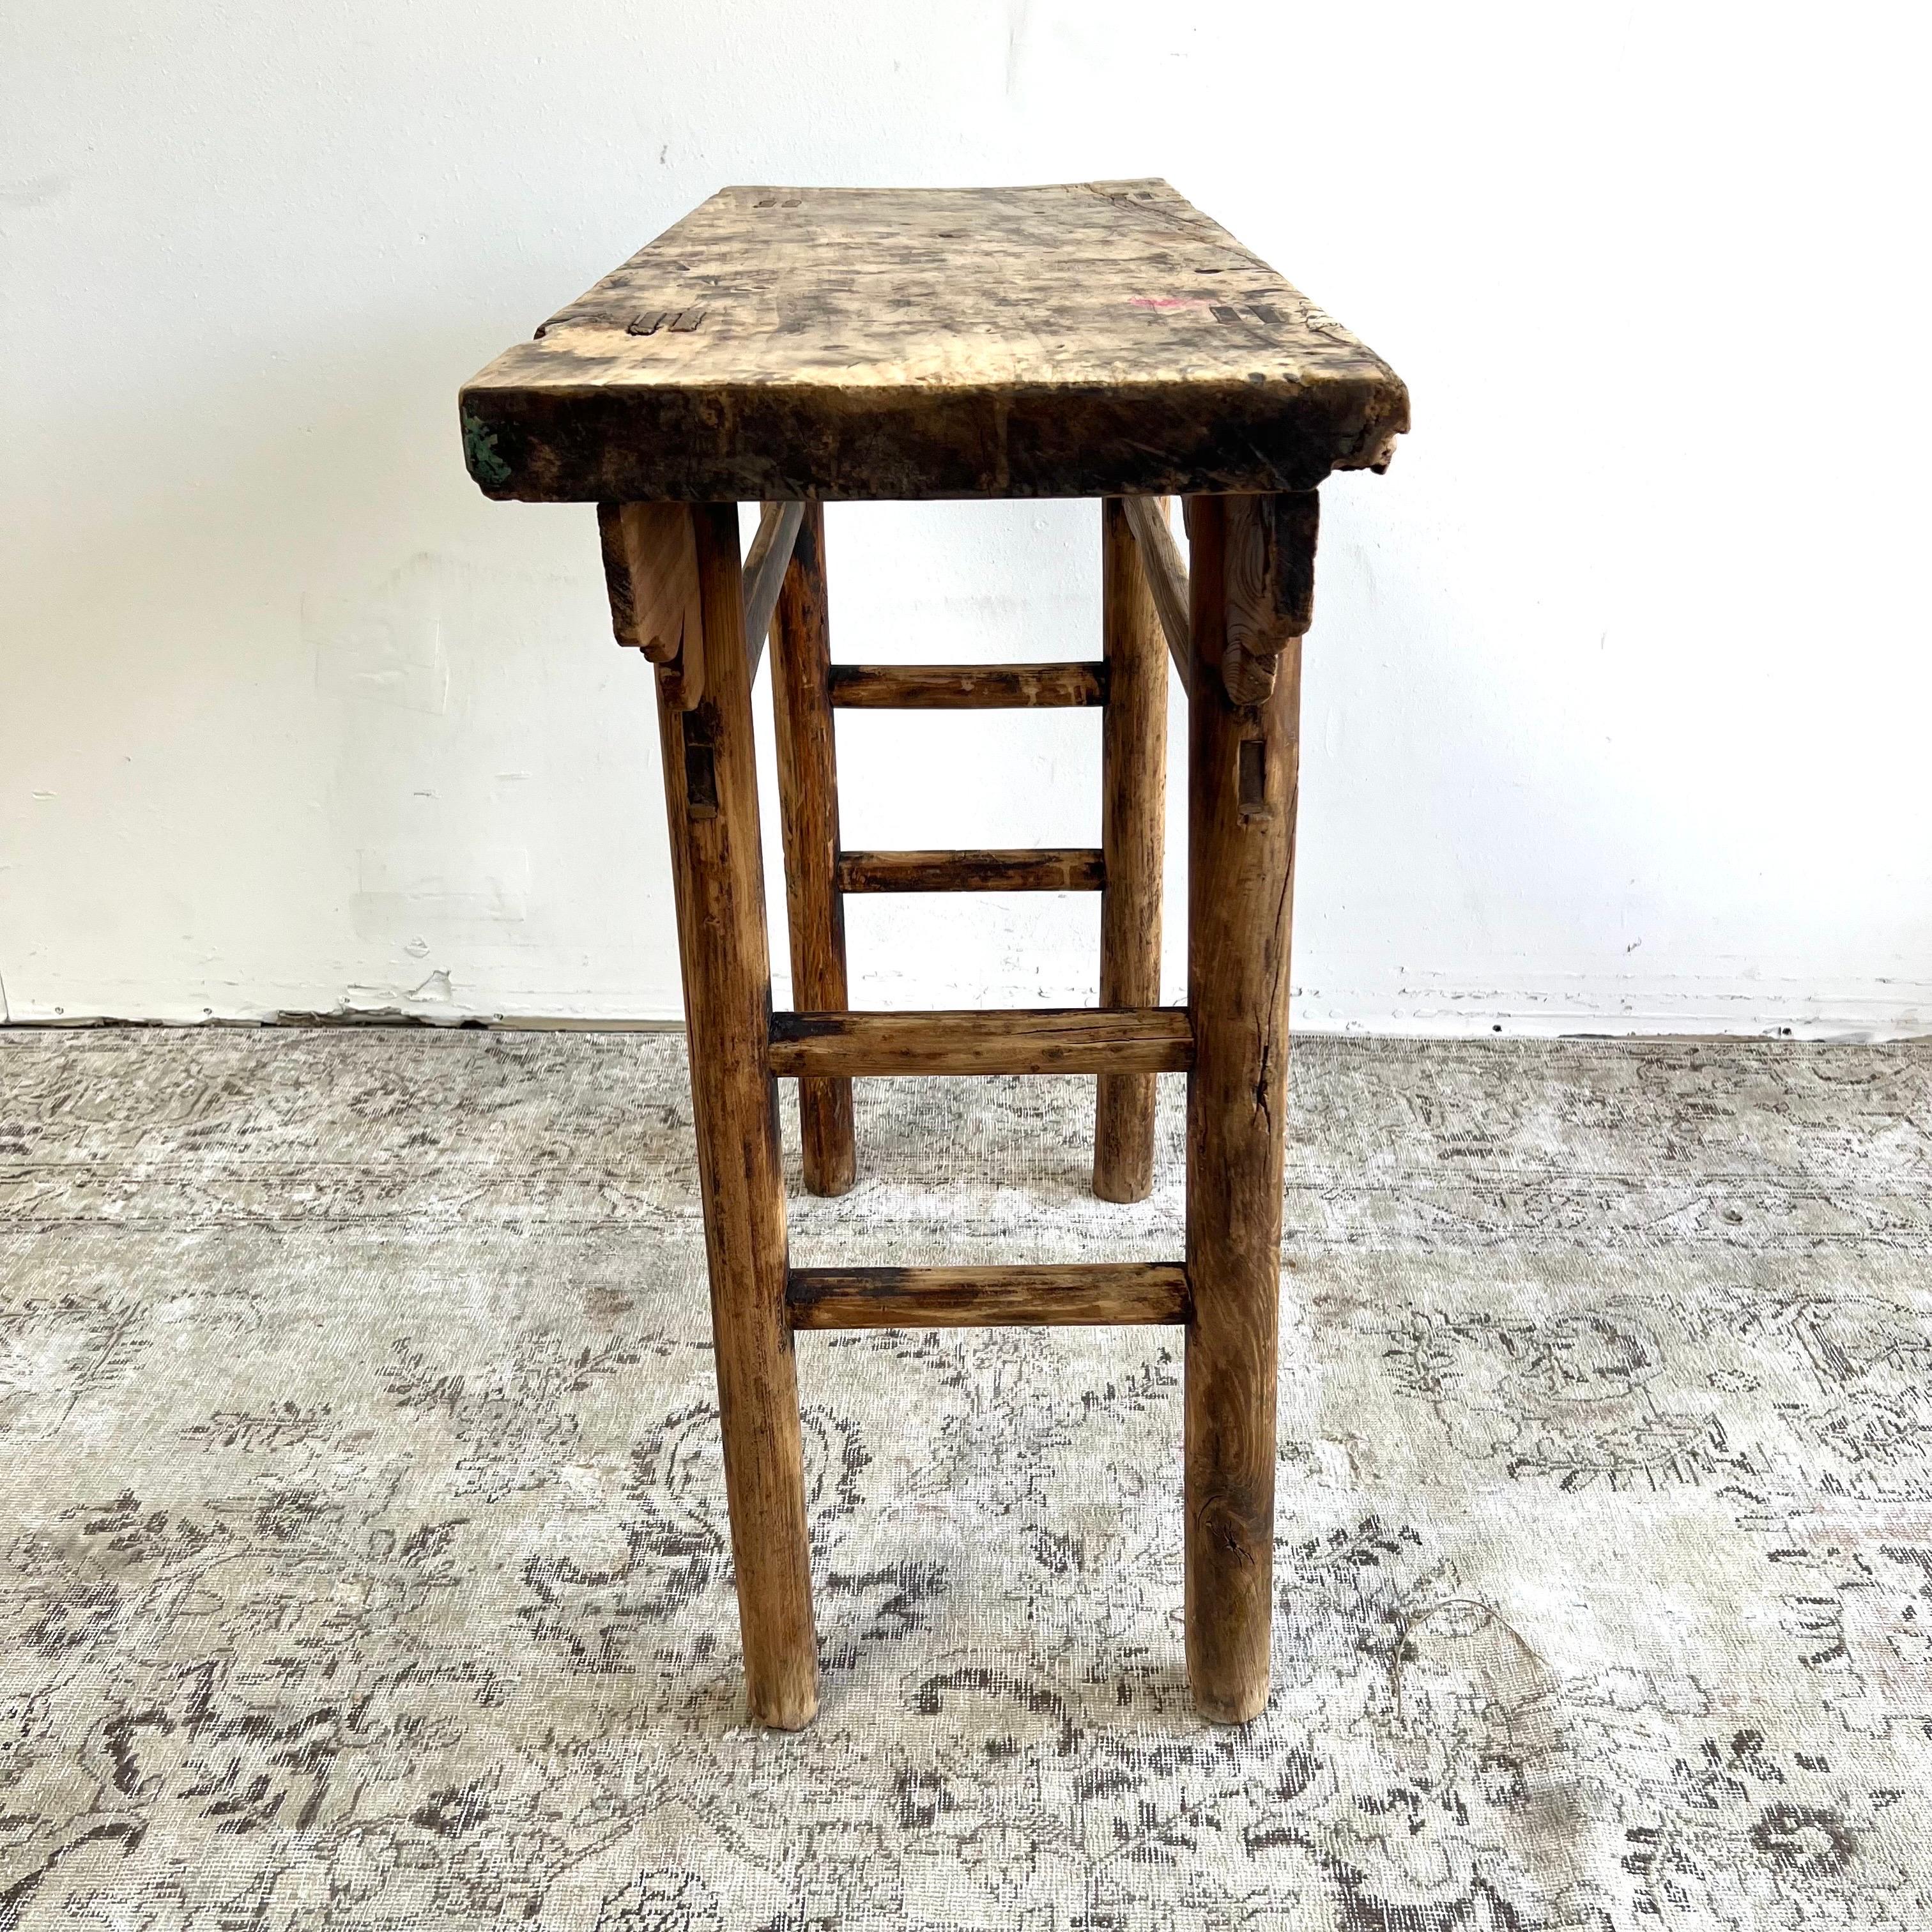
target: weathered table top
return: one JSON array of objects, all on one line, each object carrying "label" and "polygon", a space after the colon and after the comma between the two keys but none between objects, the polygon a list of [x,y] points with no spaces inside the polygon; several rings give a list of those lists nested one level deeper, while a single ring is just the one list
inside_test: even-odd
[{"label": "weathered table top", "polygon": [[1406,388],[1385,362],[1162,181],[1132,181],[1012,188],[898,190],[728,188],[711,198],[465,385],[460,400],[470,472],[488,495],[524,500],[828,499],[1086,496],[1307,489],[1336,468],[1383,467],[1408,418]]}]

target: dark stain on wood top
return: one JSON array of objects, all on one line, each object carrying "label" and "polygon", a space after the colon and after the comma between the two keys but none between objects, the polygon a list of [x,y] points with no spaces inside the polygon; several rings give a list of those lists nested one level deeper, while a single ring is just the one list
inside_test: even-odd
[{"label": "dark stain on wood top", "polygon": [[1312,488],[1334,468],[1383,468],[1408,419],[1407,390],[1385,362],[1162,181],[1004,188],[896,190],[728,188],[714,196],[465,385],[460,402],[470,473],[489,496],[509,500],[630,501],[1034,496],[1268,491]]}]

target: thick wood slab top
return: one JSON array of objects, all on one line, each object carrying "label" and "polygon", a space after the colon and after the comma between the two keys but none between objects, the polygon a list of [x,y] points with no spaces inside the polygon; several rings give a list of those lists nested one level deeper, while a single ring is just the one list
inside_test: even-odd
[{"label": "thick wood slab top", "polygon": [[1132,181],[1012,188],[884,190],[734,187],[720,191],[471,380],[460,394],[465,448],[472,477],[493,497],[530,500],[932,498],[1267,491],[1312,488],[1334,468],[1384,467],[1408,418],[1406,388],[1385,362],[1162,181]]}]

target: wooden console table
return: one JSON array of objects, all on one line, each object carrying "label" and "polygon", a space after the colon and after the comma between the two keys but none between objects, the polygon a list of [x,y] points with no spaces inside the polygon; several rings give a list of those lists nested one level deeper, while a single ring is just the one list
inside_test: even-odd
[{"label": "wooden console table", "polygon": [[[1252,1718],[1268,1695],[1283,1113],[1301,640],[1310,623],[1319,483],[1336,468],[1383,468],[1408,420],[1407,392],[1388,364],[1163,182],[1130,181],[1016,189],[886,190],[734,187],[716,194],[465,386],[460,407],[470,473],[494,498],[596,502],[616,635],[656,665],[729,1504],[751,1715],[782,1728],[808,1723],[818,1696],[793,1331],[861,1326],[1144,1322],[1185,1325],[1186,1655],[1198,1708],[1223,1723]],[[774,1079],[798,1079],[807,1186],[836,1194],[854,1179],[851,1079],[873,1075],[1090,1073],[1098,1076],[1094,1187],[1109,1200],[1142,1198],[1151,1186],[1155,1073],[1188,1074],[1185,1256],[1173,1263],[972,1268],[790,1268]],[[898,668],[830,662],[821,504],[831,500],[1102,498],[1103,654],[1095,662]],[[848,851],[838,838],[832,712],[840,707],[1004,708],[1087,706],[1102,712],[1104,830],[1097,850]],[[974,890],[1099,890],[1102,895],[1100,1006],[1090,1010],[883,1013],[848,1010],[842,895]],[[1163,641],[1189,698],[1189,997],[1181,1008],[1157,1006],[1166,694]],[[772,1013],[750,701],[770,632],[796,1012]],[[738,504],[764,504],[757,538],[740,558]],[[1184,563],[1162,500],[1179,495],[1186,513]]]}]

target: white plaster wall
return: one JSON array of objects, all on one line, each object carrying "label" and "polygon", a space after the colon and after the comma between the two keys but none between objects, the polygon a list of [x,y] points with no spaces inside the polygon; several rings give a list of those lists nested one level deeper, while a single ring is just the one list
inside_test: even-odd
[{"label": "white plaster wall", "polygon": [[[442,0],[246,7],[202,0],[13,0],[0,14],[0,986],[14,1019],[106,1014],[179,1018],[369,1006],[454,1015],[672,1016],[679,1006],[647,678],[610,642],[588,509],[488,505],[464,476],[452,400],[459,381],[721,183],[949,183],[1163,173],[1367,338],[1411,382],[1418,424],[1390,476],[1332,482],[1307,688],[1296,1018],[1312,1028],[1919,1030],[1932,1018],[1932,824],[1928,754],[1924,15],[1906,6],[1108,4]],[[830,519],[836,650],[869,658],[1087,656],[1096,648],[1096,509],[1048,504],[834,508]],[[1096,722],[1069,715],[1012,721],[852,716],[840,726],[850,844],[1085,841],[1098,830]],[[1094,996],[1092,900],[854,901],[852,951],[861,1002],[1003,1004]]]}]

